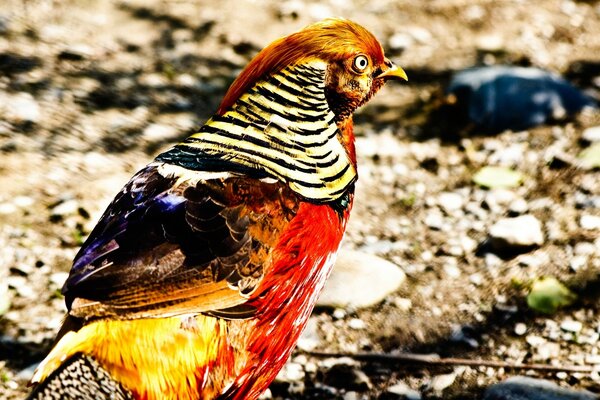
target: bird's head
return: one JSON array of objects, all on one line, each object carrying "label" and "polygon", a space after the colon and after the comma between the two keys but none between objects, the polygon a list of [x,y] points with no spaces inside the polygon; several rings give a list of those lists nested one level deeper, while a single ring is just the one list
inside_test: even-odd
[{"label": "bird's head", "polygon": [[341,122],[350,117],[355,110],[367,101],[390,79],[407,79],[405,72],[385,57],[381,44],[371,33],[361,26],[349,20],[331,18],[312,24],[297,32],[275,41],[261,51],[247,66],[231,86],[219,108],[218,114],[223,114],[238,98],[258,81],[291,65],[305,64],[309,65],[315,62],[323,62],[327,64],[325,80],[325,93],[330,109],[335,113],[337,122]]}]

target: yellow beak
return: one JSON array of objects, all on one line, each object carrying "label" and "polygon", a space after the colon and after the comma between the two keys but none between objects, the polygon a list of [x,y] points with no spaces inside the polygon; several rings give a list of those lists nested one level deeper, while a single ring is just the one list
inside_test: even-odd
[{"label": "yellow beak", "polygon": [[388,68],[378,75],[377,78],[394,79],[402,79],[408,81],[408,78],[405,72],[402,68],[397,66],[390,61],[386,57],[385,64]]}]

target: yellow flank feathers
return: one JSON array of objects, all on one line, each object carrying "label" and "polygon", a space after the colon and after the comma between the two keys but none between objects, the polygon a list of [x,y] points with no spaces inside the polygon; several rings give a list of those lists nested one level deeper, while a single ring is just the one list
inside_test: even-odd
[{"label": "yellow flank feathers", "polygon": [[[197,385],[205,379],[205,371],[223,355],[231,354],[231,350],[226,342],[226,321],[202,315],[155,319],[121,320],[101,320],[89,323],[76,332],[72,331],[63,336],[59,342],[35,372],[32,383],[41,382],[65,360],[74,354],[83,353],[91,356],[117,380],[126,388],[146,399],[196,399],[200,396],[210,396],[220,392],[229,382],[204,382],[203,388]],[[221,368],[224,363],[218,362]]]}]

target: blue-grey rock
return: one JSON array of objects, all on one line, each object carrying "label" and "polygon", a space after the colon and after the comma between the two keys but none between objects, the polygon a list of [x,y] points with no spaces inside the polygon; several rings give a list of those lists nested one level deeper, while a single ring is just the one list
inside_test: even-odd
[{"label": "blue-grey rock", "polygon": [[588,391],[582,390],[575,390],[567,388],[563,388],[552,382],[546,380],[538,379],[522,376],[516,376],[491,386],[486,391],[482,400],[597,400],[598,396]]},{"label": "blue-grey rock", "polygon": [[466,112],[469,122],[474,123],[480,132],[495,133],[507,130],[519,131],[577,113],[587,106],[596,108],[598,106],[593,99],[556,74],[536,68],[505,66],[474,67],[457,73],[452,79],[447,89],[447,94],[455,95],[457,107]]}]

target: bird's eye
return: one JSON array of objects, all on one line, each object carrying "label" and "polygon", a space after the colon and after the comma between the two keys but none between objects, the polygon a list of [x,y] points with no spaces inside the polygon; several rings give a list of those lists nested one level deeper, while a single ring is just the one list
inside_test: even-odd
[{"label": "bird's eye", "polygon": [[367,67],[369,63],[369,62],[368,58],[364,55],[360,55],[356,56],[353,62],[353,67],[356,72],[360,73],[364,71]]}]

